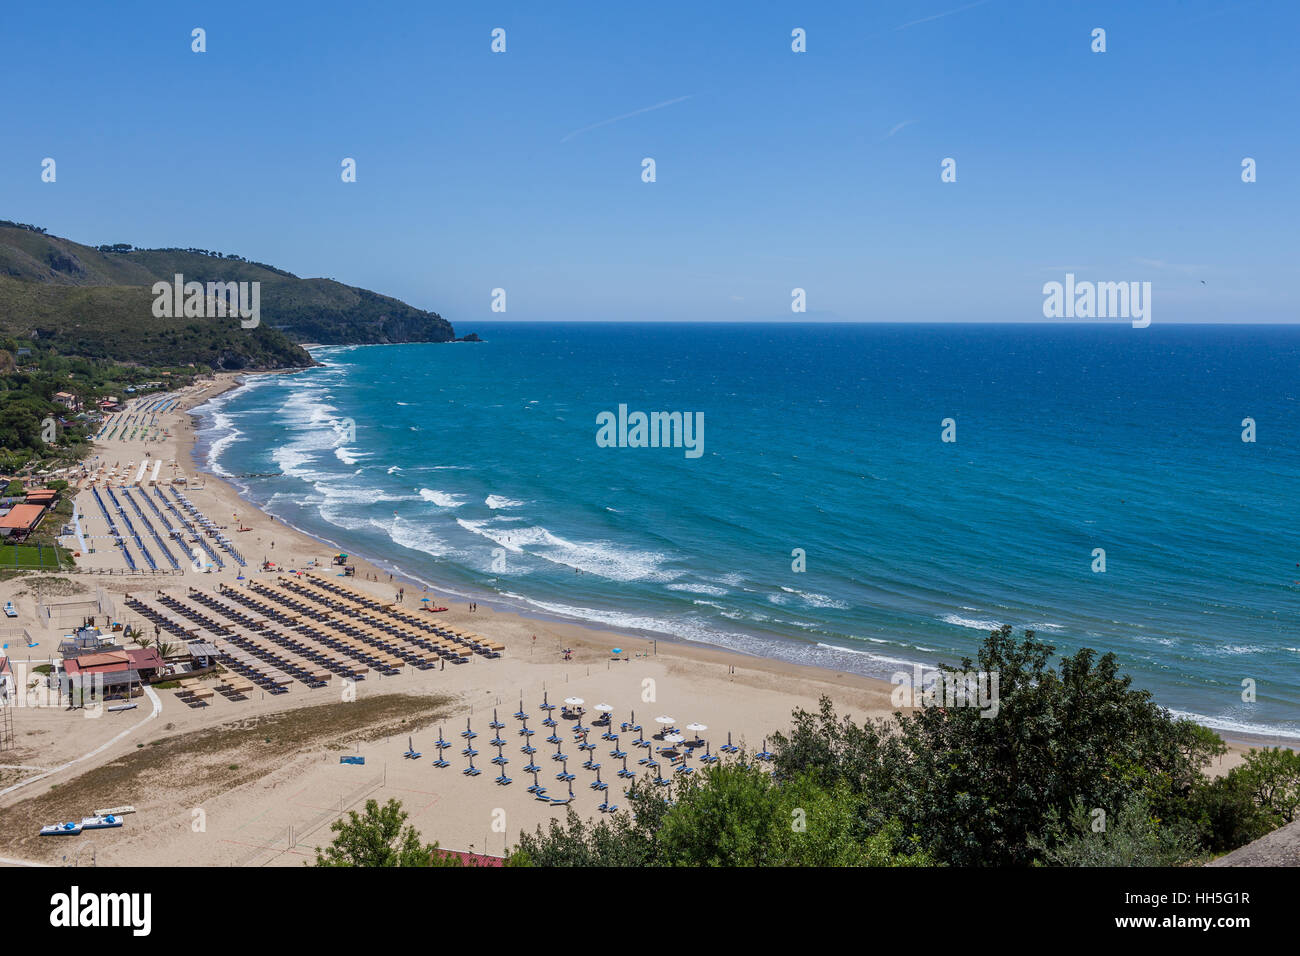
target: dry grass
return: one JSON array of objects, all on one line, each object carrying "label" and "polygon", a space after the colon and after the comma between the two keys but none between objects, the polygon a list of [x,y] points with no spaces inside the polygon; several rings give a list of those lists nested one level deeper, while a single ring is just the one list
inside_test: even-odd
[{"label": "dry grass", "polygon": [[0,828],[0,847],[7,855],[34,857],[41,825],[80,818],[105,805],[133,804],[142,809],[150,805],[168,804],[180,799],[198,802],[259,779],[269,771],[307,750],[340,749],[352,742],[372,740],[393,734],[413,733],[446,716],[454,697],[392,694],[300,708],[230,721],[195,733],[173,734],[146,741],[134,750],[58,785],[33,784],[33,795],[2,811],[4,826]]}]

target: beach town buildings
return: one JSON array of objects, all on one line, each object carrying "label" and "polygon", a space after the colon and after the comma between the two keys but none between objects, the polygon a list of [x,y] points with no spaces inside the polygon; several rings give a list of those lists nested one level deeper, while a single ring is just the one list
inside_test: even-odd
[{"label": "beach town buildings", "polygon": [[81,411],[83,407],[82,400],[75,394],[63,391],[60,391],[54,394],[54,400],[69,410],[74,412]]},{"label": "beach town buildings", "polygon": [[45,516],[57,503],[59,494],[56,490],[44,488],[29,489],[25,494],[23,502],[0,506],[0,538],[22,540],[35,531]]},{"label": "beach town buildings", "polygon": [[57,671],[57,678],[61,694],[77,700],[85,692],[102,692],[105,698],[136,696],[143,692],[143,685],[156,679],[163,673],[166,665],[156,648],[124,648],[114,644],[89,646],[85,634],[88,629],[78,631],[79,639],[66,640],[59,646],[64,655]]}]

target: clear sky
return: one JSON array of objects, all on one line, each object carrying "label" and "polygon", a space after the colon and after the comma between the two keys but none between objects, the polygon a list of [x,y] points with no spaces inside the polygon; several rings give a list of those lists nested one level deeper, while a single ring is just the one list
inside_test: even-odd
[{"label": "clear sky", "polygon": [[[807,290],[807,319],[863,321],[1042,321],[1042,284],[1070,272],[1095,281],[1152,281],[1154,321],[1300,321],[1296,276],[1300,229],[1300,4],[1292,0],[1079,0],[880,0],[826,3],[521,3],[147,2],[9,3],[0,26],[5,99],[0,136],[0,214],[82,242],[209,248],[374,289],[438,311],[466,332],[490,317],[491,289],[506,288],[509,320],[791,320],[791,288]],[[1241,182],[1242,158],[1256,159],[1258,182]],[[340,181],[343,158],[356,158],[357,183]],[[191,52],[192,28],[206,29],[207,53]],[[40,182],[43,158],[57,160],[57,182]],[[957,182],[940,182],[940,162],[956,159]],[[807,53],[791,52],[793,28],[806,30]],[[655,159],[657,182],[642,183],[642,158]],[[490,51],[495,27],[506,29],[506,53]],[[1106,53],[1091,52],[1095,27],[1106,29]]]}]

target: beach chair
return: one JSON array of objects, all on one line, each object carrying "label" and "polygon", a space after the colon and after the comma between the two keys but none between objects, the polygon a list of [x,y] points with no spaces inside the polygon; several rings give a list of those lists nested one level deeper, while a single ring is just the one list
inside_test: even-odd
[{"label": "beach chair", "polygon": [[469,760],[469,765],[463,772],[464,775],[471,776],[476,776],[480,775],[481,771],[473,765],[472,754]]},{"label": "beach chair", "polygon": [[606,800],[596,807],[600,812],[609,813],[613,813],[618,809],[617,805],[609,804],[607,797]]},{"label": "beach chair", "polygon": [[565,782],[571,782],[576,779],[575,775],[567,771],[567,761],[562,763],[562,768],[560,772],[556,774],[556,779]]},{"label": "beach chair", "polygon": [[414,751],[412,738],[408,736],[408,750],[403,755],[404,758],[409,759],[419,759],[422,755],[422,753]]},{"label": "beach chair", "polygon": [[537,769],[535,768],[531,771],[527,771],[527,767],[525,772],[532,772],[534,779],[532,785],[526,788],[526,792],[534,793],[539,796],[544,796],[545,792],[545,788],[540,785],[537,778]]},{"label": "beach chair", "polygon": [[727,744],[720,747],[720,751],[724,753],[734,754],[739,753],[739,747],[733,745],[730,732],[728,732]]},{"label": "beach chair", "polygon": [[529,715],[523,710],[523,702],[522,697],[520,699],[519,710],[513,715],[517,720],[526,721]]},{"label": "beach chair", "polygon": [[621,778],[626,779],[633,779],[636,777],[636,773],[630,770],[627,765],[627,755],[623,754],[623,765],[622,769],[618,771],[617,775]]}]

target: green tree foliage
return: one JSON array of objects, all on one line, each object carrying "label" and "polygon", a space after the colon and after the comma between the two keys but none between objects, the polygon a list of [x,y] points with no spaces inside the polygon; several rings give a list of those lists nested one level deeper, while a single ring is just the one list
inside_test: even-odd
[{"label": "green tree foliage", "polygon": [[[1066,819],[1077,801],[1088,807],[1123,807],[1134,794],[1185,803],[1212,756],[1222,751],[1222,741],[1188,721],[1175,719],[1119,673],[1115,657],[1083,649],[1052,667],[1053,648],[1036,640],[1030,630],[1018,641],[1006,626],[985,639],[978,654],[978,671],[999,675],[998,711],[992,718],[976,707],[927,707],[859,727],[836,717],[828,701],[823,701],[820,716],[797,711],[793,731],[773,738],[778,776],[812,773],[824,786],[842,781],[852,791],[866,794],[868,807],[885,808],[901,821],[903,833],[940,861],[958,865],[1027,865],[1042,857],[1029,839],[1043,834],[1051,820]],[[977,669],[969,658],[951,672]]]},{"label": "green tree foliage", "polygon": [[1205,852],[1218,855],[1233,850],[1263,836],[1277,825],[1256,803],[1250,787],[1236,768],[1228,775],[1204,782],[1189,794],[1183,813],[1184,818],[1196,827],[1201,846]]},{"label": "green tree foliage", "polygon": [[337,834],[329,847],[316,850],[315,866],[360,867],[406,867],[461,866],[460,858],[439,852],[437,844],[424,844],[413,826],[405,825],[408,816],[397,799],[390,799],[381,807],[375,799],[366,801],[364,816],[350,810],[347,820],[337,820],[331,826],[331,831]]},{"label": "green tree foliage", "polygon": [[844,786],[826,790],[811,775],[777,784],[763,767],[743,761],[713,765],[675,783],[674,803],[669,807],[655,785],[635,784],[629,790],[630,810],[587,824],[570,811],[565,824],[552,820],[548,830],[522,835],[515,855],[533,866],[882,866],[923,865],[931,862],[924,854],[895,852],[902,836],[896,823],[878,832],[866,830],[859,797]]},{"label": "green tree foliage", "polygon": [[1257,807],[1278,826],[1293,822],[1300,807],[1300,754],[1288,749],[1275,748],[1251,749],[1247,755],[1243,766],[1234,770],[1251,795]]},{"label": "green tree foliage", "polygon": [[1103,808],[1088,808],[1081,800],[1073,803],[1067,822],[1063,822],[1055,808],[1049,812],[1043,836],[1030,836],[1030,846],[1039,853],[1043,864],[1055,866],[1172,866],[1181,864],[1198,853],[1198,840],[1194,828],[1184,823],[1165,824],[1152,814],[1146,800],[1141,794],[1133,793],[1112,814]]}]

